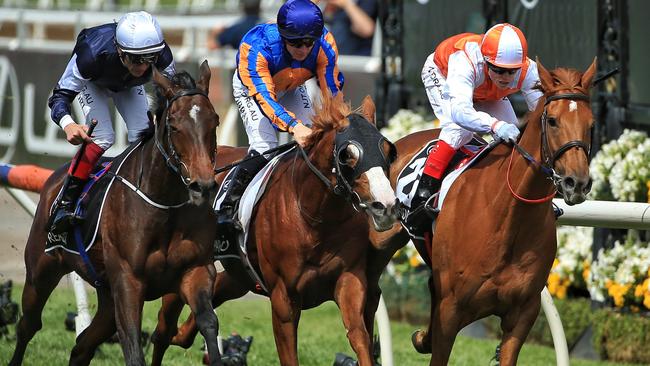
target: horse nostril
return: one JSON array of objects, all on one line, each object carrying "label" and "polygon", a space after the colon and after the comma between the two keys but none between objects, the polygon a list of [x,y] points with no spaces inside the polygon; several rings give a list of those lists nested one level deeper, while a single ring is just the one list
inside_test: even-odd
[{"label": "horse nostril", "polygon": [[576,184],[576,182],[574,178],[570,177],[565,177],[564,182],[563,180],[564,185],[568,188],[574,188]]},{"label": "horse nostril", "polygon": [[195,192],[202,192],[201,185],[196,181],[189,183],[188,189]]},{"label": "horse nostril", "polygon": [[380,202],[372,202],[371,204],[371,208],[374,210],[378,211],[382,211],[386,209],[385,205]]}]

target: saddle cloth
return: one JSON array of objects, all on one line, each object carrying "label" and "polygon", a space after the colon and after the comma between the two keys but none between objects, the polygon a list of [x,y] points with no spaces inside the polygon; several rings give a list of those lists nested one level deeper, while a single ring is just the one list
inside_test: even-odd
[{"label": "saddle cloth", "polygon": [[[250,278],[266,293],[269,293],[260,275],[251,262],[246,249],[246,244],[248,236],[248,227],[250,223],[253,211],[255,207],[263,195],[267,184],[274,170],[281,158],[290,152],[295,150],[295,147],[273,157],[260,171],[259,171],[245,190],[239,203],[237,213],[237,218],[241,225],[242,231],[237,238],[237,244],[234,248],[230,246],[233,243],[221,243],[217,248],[217,253],[215,258],[223,263],[227,268],[226,261],[231,265],[237,265],[240,261]],[[219,189],[213,205],[215,211],[219,209],[225,197],[228,188],[222,185]],[[231,169],[223,182],[227,181],[233,173],[234,174],[235,169]]]},{"label": "saddle cloth", "polygon": [[[486,142],[476,135],[472,141],[459,149],[452,159],[445,173],[439,192],[433,204],[434,212],[439,212],[442,208],[443,202],[450,188],[455,181],[462,173],[476,162],[486,155],[489,150]],[[430,151],[438,140],[434,139],[422,147],[403,168],[398,175],[396,186],[396,196],[401,203],[407,208],[400,218],[403,224],[409,216],[411,208],[411,202],[417,191],[420,180],[423,173],[425,163]],[[412,237],[416,237],[413,234],[409,233]]]},{"label": "saddle cloth", "polygon": [[[83,189],[75,205],[75,211],[77,215],[84,218],[80,224],[74,226],[70,232],[59,234],[54,234],[48,231],[47,239],[46,252],[59,248],[71,253],[79,255],[81,250],[88,251],[94,243],[97,236],[101,214],[109,191],[122,165],[136,148],[141,145],[142,141],[137,141],[130,145],[124,152],[112,159],[108,158],[102,158],[96,167],[94,167],[89,180]],[[63,191],[59,191],[57,198],[49,208],[50,215],[52,215],[53,205],[58,199]]]}]

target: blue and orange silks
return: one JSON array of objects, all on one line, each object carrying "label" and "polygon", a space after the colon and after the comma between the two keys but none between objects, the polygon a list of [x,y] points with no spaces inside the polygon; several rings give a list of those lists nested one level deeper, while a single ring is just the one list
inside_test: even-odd
[{"label": "blue and orange silks", "polygon": [[286,110],[278,101],[278,93],[294,89],[303,84],[309,79],[316,76],[321,92],[335,95],[342,90],[344,78],[337,65],[338,51],[333,35],[324,29],[321,37],[315,42],[311,51],[305,60],[301,61],[294,60],[286,49],[278,30],[277,24],[263,24],[255,27],[246,34],[240,45],[236,60],[237,64],[236,72],[243,85],[248,89],[248,96],[253,97],[264,114],[278,130],[291,132],[294,126],[299,122],[293,113]]}]

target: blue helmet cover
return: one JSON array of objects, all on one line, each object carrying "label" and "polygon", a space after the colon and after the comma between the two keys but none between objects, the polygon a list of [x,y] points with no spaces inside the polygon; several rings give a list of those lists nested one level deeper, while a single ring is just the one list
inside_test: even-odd
[{"label": "blue helmet cover", "polygon": [[322,12],[319,7],[310,0],[289,0],[280,8],[277,17],[278,28],[281,36],[286,39],[292,39],[307,38],[318,39],[322,35],[324,24]]}]

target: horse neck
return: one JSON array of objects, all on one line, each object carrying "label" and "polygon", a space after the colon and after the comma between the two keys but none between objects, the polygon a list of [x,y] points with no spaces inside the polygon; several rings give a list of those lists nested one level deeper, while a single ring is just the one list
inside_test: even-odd
[{"label": "horse neck", "polygon": [[[554,188],[553,184],[539,167],[534,165],[528,161],[518,152],[510,147],[509,149],[511,155],[506,157],[505,164],[501,165],[501,169],[506,169],[498,174],[502,177],[505,175],[513,189],[519,196],[529,199],[537,199],[548,196],[553,192]],[[526,151],[533,156],[537,162],[542,163],[542,153],[541,120],[541,111],[537,110],[534,112],[534,118],[530,119],[522,135],[519,145]],[[504,193],[508,195],[513,199],[517,200],[507,187],[507,183]],[[543,99],[538,103],[544,103]]]}]

